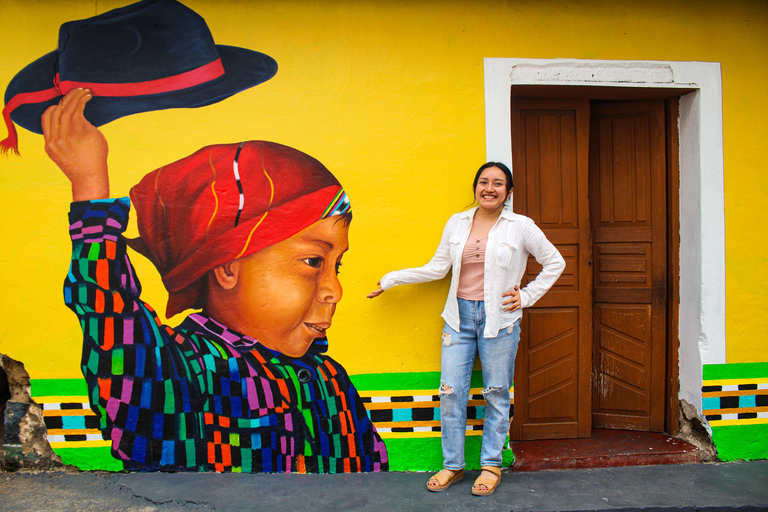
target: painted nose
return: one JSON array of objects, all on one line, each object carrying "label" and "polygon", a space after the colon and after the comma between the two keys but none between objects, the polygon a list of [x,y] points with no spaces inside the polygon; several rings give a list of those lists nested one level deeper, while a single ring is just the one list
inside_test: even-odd
[{"label": "painted nose", "polygon": [[336,273],[335,268],[331,268],[324,272],[318,287],[317,296],[317,300],[324,303],[336,304],[340,301],[343,294],[343,289]]}]

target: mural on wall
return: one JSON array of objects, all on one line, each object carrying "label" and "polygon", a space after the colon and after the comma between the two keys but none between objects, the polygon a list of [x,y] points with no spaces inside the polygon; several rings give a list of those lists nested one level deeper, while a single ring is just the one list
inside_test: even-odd
[{"label": "mural on wall", "polygon": [[[766,176],[755,119],[768,119],[768,106],[749,94],[766,81],[768,18],[751,0],[706,10],[672,2],[663,13],[640,4],[629,15],[621,5],[605,5],[603,17],[570,9],[552,12],[532,2],[525,9],[510,9],[506,2],[482,2],[468,10],[462,1],[420,4],[418,17],[407,3],[181,1],[198,13],[168,1],[134,4],[138,0],[6,1],[1,9],[6,51],[0,85],[8,87],[5,123],[17,122],[18,142],[12,137],[6,142],[10,154],[2,159],[0,280],[0,411],[7,400],[2,392],[3,370],[10,383],[0,461],[30,462],[38,441],[56,452],[50,456],[85,470],[123,470],[123,462],[113,456],[111,434],[102,438],[101,417],[91,410],[88,386],[79,366],[83,347],[81,325],[63,302],[61,280],[69,268],[70,241],[65,237],[70,185],[43,152],[41,114],[76,84],[83,83],[96,95],[84,105],[86,116],[109,140],[112,196],[126,196],[148,171],[178,160],[210,144],[254,139],[277,141],[305,151],[329,166],[354,201],[353,250],[344,256],[342,308],[336,311],[327,354],[344,364],[387,451],[389,471],[438,470],[442,467],[440,405],[440,319],[448,280],[418,288],[417,299],[405,306],[397,291],[372,305],[363,295],[384,269],[415,257],[431,257],[447,216],[468,203],[464,188],[467,171],[486,159],[505,158],[511,143],[509,122],[500,122],[494,112],[509,112],[509,83],[540,83],[539,69],[572,68],[587,72],[586,78],[615,84],[614,76],[590,77],[588,71],[605,65],[622,68],[638,88],[670,89],[655,75],[669,64],[669,84],[697,90],[680,98],[685,119],[709,112],[712,123],[678,127],[702,135],[702,190],[725,206],[697,214],[723,220],[729,233],[726,244],[727,309],[686,309],[689,320],[717,336],[708,336],[704,353],[694,334],[680,355],[682,395],[695,412],[689,417],[709,422],[720,459],[763,458],[768,454],[768,345],[752,334],[761,331],[760,299],[764,295],[754,278],[754,256],[768,246],[768,238],[756,238],[752,218],[765,209],[764,187],[754,186]],[[175,34],[162,42],[164,51],[143,52],[135,34],[115,24],[84,43],[77,40],[98,25],[92,17],[128,5],[101,18],[105,24],[117,12],[137,24],[139,6],[179,10],[151,21],[162,28],[157,35]],[[190,311],[166,321],[164,306],[169,296],[151,262],[128,249],[141,282],[143,298],[167,325],[177,326]],[[474,373],[467,412],[467,469],[476,469],[485,411],[480,371]],[[543,36],[532,39],[526,30],[502,39],[485,37],[500,22],[535,27]],[[212,85],[242,76],[242,93],[236,87],[215,94]],[[113,34],[130,47],[120,59],[107,42]],[[438,193],[425,193],[403,184],[434,183],[439,174]],[[579,76],[560,77],[559,87],[584,85]],[[711,46],[711,33],[729,34],[721,45]],[[204,67],[220,57],[224,75]],[[134,215],[124,236],[138,237]],[[737,121],[728,123],[724,149],[721,117]],[[704,237],[722,244],[722,229]],[[252,55],[243,65],[232,65],[233,57]],[[204,108],[194,108],[228,94],[234,95]],[[60,28],[64,45],[52,55]],[[698,287],[697,277],[679,282]],[[529,59],[538,56],[566,56],[561,59]],[[505,450],[504,466],[511,462],[511,450]],[[648,38],[645,33],[663,33],[665,38]],[[156,76],[143,63],[155,62]],[[22,422],[36,420],[39,431]]]},{"label": "mural on wall", "polygon": [[[388,470],[387,451],[345,369],[327,355],[327,331],[342,293],[337,275],[347,243],[351,211],[348,198],[336,178],[318,160],[288,146],[262,141],[207,146],[187,157],[149,173],[130,191],[130,198],[109,199],[106,140],[97,127],[126,115],[153,110],[209,105],[272,78],[278,68],[274,60],[259,52],[215,44],[203,18],[176,1],[145,1],[60,27],[59,49],[27,66],[8,85],[4,115],[10,133],[2,147],[17,152],[14,122],[45,137],[47,152],[72,183],[73,199],[69,216],[73,253],[64,288],[65,304],[77,314],[83,331],[82,371],[100,431],[126,469],[338,473]],[[152,307],[140,300],[141,286],[126,251],[129,246],[148,258],[156,267],[169,294],[167,316],[196,308],[177,328],[163,325]],[[139,239],[124,238],[131,205],[136,209]]]}]

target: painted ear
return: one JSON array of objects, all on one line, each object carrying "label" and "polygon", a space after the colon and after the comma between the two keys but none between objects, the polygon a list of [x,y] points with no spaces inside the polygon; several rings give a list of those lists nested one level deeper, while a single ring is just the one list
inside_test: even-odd
[{"label": "painted ear", "polygon": [[235,288],[239,279],[239,271],[240,267],[239,262],[237,260],[215,267],[212,271],[218,285],[225,290],[231,290]]}]

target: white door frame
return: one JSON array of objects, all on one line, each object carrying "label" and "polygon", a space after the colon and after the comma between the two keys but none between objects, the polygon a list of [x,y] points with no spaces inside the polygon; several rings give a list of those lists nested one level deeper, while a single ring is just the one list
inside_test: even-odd
[{"label": "white door frame", "polygon": [[486,155],[488,161],[501,161],[511,167],[511,85],[541,85],[695,89],[680,97],[679,135],[680,157],[680,232],[679,397],[695,406],[702,421],[709,428],[702,412],[703,364],[722,364],[726,362],[725,318],[725,264],[721,64],[706,62],[643,61],[614,61],[551,59],[485,58]]}]

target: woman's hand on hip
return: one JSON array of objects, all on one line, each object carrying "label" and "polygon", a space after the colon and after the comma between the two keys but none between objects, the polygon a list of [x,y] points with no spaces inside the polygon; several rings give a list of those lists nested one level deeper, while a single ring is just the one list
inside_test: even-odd
[{"label": "woman's hand on hip", "polygon": [[375,298],[385,292],[381,286],[381,285],[380,281],[376,283],[379,285],[379,288],[373,291],[367,295],[367,298]]},{"label": "woman's hand on hip", "polygon": [[510,297],[507,300],[502,302],[503,309],[506,311],[511,312],[521,308],[521,299],[520,295],[519,286],[516,285],[513,289],[502,294],[502,297]]}]

